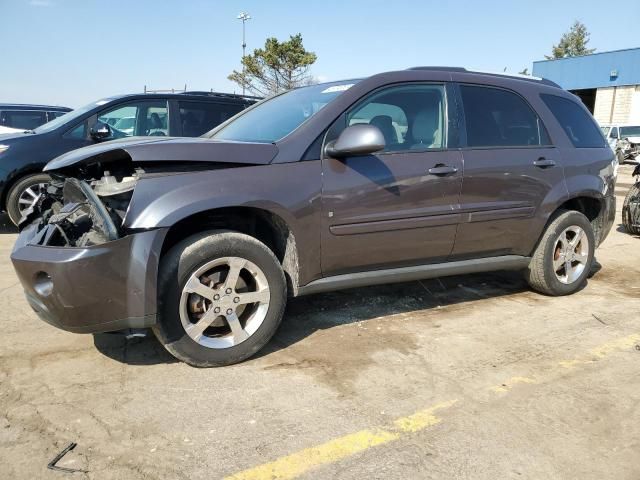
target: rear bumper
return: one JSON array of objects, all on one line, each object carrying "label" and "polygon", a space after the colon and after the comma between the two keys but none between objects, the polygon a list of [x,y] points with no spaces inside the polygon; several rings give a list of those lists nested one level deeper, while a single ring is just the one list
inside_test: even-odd
[{"label": "rear bumper", "polygon": [[160,251],[167,228],[141,232],[99,245],[83,248],[55,247],[33,245],[29,243],[35,233],[34,228],[26,227],[19,236],[11,255],[11,259],[28,301],[42,320],[61,329],[78,333],[92,333],[119,330],[125,328],[143,328],[155,324],[157,303],[156,283]]},{"label": "rear bumper", "polygon": [[604,207],[603,222],[602,226],[599,231],[599,237],[597,240],[597,245],[600,245],[606,238],[611,230],[613,225],[615,221],[616,209],[616,198],[614,194],[615,188],[613,188],[610,193],[610,194],[604,197]]}]

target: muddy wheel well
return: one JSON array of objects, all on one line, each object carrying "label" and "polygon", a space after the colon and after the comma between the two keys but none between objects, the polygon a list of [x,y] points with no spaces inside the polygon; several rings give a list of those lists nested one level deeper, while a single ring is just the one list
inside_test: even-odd
[{"label": "muddy wheel well", "polygon": [[603,202],[597,198],[589,197],[577,197],[569,200],[562,204],[558,209],[577,211],[585,215],[591,222],[594,232],[596,241],[599,241],[601,228],[604,220],[603,216],[604,210]]},{"label": "muddy wheel well", "polygon": [[298,287],[298,255],[295,237],[284,220],[271,212],[251,207],[230,207],[201,212],[188,217],[174,224],[168,231],[164,241],[161,253],[161,257],[180,241],[189,236],[206,230],[221,229],[234,230],[251,236],[263,242],[276,256],[281,263],[286,277],[290,295],[295,295]]}]

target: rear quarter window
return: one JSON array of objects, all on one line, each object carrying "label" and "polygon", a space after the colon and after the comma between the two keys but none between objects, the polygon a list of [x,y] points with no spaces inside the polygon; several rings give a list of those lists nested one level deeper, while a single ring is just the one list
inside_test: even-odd
[{"label": "rear quarter window", "polygon": [[606,142],[600,129],[593,118],[589,115],[581,105],[569,99],[555,95],[549,94],[541,94],[542,99],[561,126],[567,136],[576,148],[601,148],[606,146]]}]

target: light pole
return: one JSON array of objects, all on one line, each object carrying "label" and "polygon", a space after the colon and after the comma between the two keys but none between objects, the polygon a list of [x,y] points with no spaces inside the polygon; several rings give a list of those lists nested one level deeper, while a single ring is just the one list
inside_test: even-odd
[{"label": "light pole", "polygon": [[[251,19],[251,16],[245,12],[241,12],[237,17],[237,19],[242,20],[242,40],[243,38],[242,47],[242,58],[244,59],[246,49],[245,30],[245,24],[247,20]],[[244,83],[245,67],[243,62],[242,67],[243,79],[242,94],[245,95],[245,81]]]}]

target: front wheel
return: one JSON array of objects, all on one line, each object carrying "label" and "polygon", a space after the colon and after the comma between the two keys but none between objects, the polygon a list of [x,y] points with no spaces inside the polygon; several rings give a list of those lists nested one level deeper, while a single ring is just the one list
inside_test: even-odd
[{"label": "front wheel", "polygon": [[45,192],[48,185],[51,180],[51,176],[41,173],[27,176],[18,181],[12,186],[7,195],[6,205],[6,209],[10,219],[17,226],[23,213],[29,208],[35,204],[41,194]]},{"label": "front wheel", "polygon": [[236,363],[248,358],[258,351],[271,339],[282,319],[286,302],[286,284],[281,265],[271,250],[254,238],[237,232],[215,231],[192,236],[182,241],[170,250],[161,262],[158,282],[159,320],[153,331],[159,340],[173,356],[193,366],[202,367],[221,366]]},{"label": "front wheel", "polygon": [[542,293],[554,296],[567,295],[575,292],[581,287],[589,274],[594,258],[595,238],[592,226],[588,219],[581,213],[576,211],[563,211],[556,214],[548,226],[535,250],[530,263],[525,273],[527,281],[532,288]]}]

